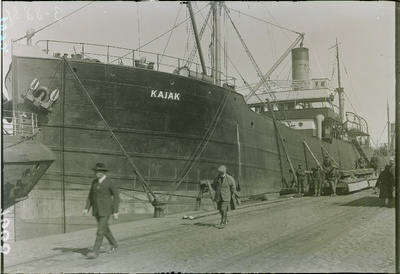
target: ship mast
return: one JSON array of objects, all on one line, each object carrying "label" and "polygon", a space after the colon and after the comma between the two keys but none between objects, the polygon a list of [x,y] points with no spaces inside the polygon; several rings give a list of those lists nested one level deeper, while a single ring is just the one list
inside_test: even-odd
[{"label": "ship mast", "polygon": [[221,84],[221,77],[220,73],[221,69],[221,51],[219,43],[220,43],[220,35],[221,37],[220,28],[220,18],[222,6],[224,2],[225,1],[212,1],[211,3],[213,14],[213,31],[214,35],[213,38],[213,55],[214,59],[213,66],[213,73],[212,75],[214,79],[214,84],[220,86]]},{"label": "ship mast", "polygon": [[203,72],[204,75],[207,75],[207,73],[203,55],[200,40],[199,35],[198,35],[196,22],[195,20],[191,2],[189,0],[187,4],[189,10],[190,16],[192,23],[194,33],[200,59]]},{"label": "ship mast", "polygon": [[387,150],[388,156],[392,156],[390,154],[391,148],[390,150],[391,146],[391,129],[389,113],[389,104],[387,101],[387,123],[388,133],[388,137]]},{"label": "ship mast", "polygon": [[344,106],[343,93],[344,91],[342,87],[341,88],[340,74],[339,51],[338,44],[339,46],[338,41],[336,37],[336,51],[337,57],[336,55],[337,60],[338,78],[338,88],[336,89],[338,93],[339,99],[339,106],[340,122],[343,123],[344,121]]}]

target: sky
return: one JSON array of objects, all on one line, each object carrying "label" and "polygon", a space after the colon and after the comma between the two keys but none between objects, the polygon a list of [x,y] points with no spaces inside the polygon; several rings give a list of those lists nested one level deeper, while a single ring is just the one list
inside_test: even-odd
[{"label": "sky", "polygon": [[[345,91],[345,110],[355,112],[367,120],[371,136],[374,142],[387,143],[387,132],[385,128],[387,121],[387,103],[389,107],[389,120],[394,123],[395,116],[395,2],[354,2],[350,1],[272,2],[227,2],[229,14],[251,54],[263,73],[267,72],[270,68],[299,35],[295,33],[305,33],[304,46],[310,49],[310,77],[332,79],[332,86],[337,86],[335,54],[335,49],[329,49],[339,40],[341,84]],[[194,44],[187,7],[177,2],[118,2],[114,1],[94,2],[67,1],[59,2],[19,2],[3,1],[2,17],[4,42],[2,51],[3,63],[2,75],[3,79],[11,61],[11,41],[24,36],[27,29],[34,28],[36,31],[48,25],[52,24],[35,34],[33,41],[47,39],[102,44],[135,49],[142,46],[142,50],[159,53],[187,59]],[[225,50],[231,60],[227,62],[228,74],[240,79],[242,77],[250,84],[258,84],[257,74],[228,18],[221,19],[223,29],[227,28],[227,32],[223,31]],[[199,32],[209,9],[208,2],[192,2]],[[270,79],[287,79],[291,68],[289,55],[272,75]],[[209,44],[210,31],[207,26],[202,41],[202,47],[206,64],[210,63]],[[72,53],[74,49],[65,47],[65,52]],[[237,80],[236,84],[239,88],[244,85]],[[25,44],[27,39],[23,39],[17,43]],[[163,33],[162,37],[146,44]],[[178,24],[172,33],[168,31]],[[196,55],[195,62],[201,63]],[[281,27],[265,23],[269,22]]]}]

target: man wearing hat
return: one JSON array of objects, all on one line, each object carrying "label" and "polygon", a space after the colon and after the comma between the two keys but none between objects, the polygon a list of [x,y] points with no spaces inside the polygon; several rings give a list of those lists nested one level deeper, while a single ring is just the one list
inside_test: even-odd
[{"label": "man wearing hat", "polygon": [[373,155],[370,160],[370,165],[374,170],[375,175],[377,176],[378,174],[378,170],[379,160],[377,156],[376,157],[376,153],[373,153]]},{"label": "man wearing hat", "polygon": [[95,259],[98,257],[100,249],[104,236],[106,237],[111,245],[111,250],[107,253],[114,253],[117,249],[118,245],[109,228],[108,221],[112,214],[115,220],[118,220],[119,196],[118,188],[107,178],[106,173],[108,170],[103,163],[97,163],[93,169],[95,173],[96,178],[93,182],[89,193],[85,209],[82,214],[86,215],[92,206],[92,215],[97,219],[98,223],[97,235],[92,253],[88,253],[88,258]]},{"label": "man wearing hat", "polygon": [[312,169],[312,180],[313,178],[315,192],[314,197],[319,197],[322,193],[323,184],[324,178],[324,173],[320,168],[319,166],[318,166],[310,168]]},{"label": "man wearing hat", "polygon": [[395,172],[396,168],[396,164],[395,159],[393,156],[390,160],[390,162],[389,169],[392,174],[395,178],[396,175]]},{"label": "man wearing hat", "polygon": [[221,217],[221,223],[219,227],[221,229],[225,227],[227,222],[227,213],[229,209],[232,196],[237,194],[235,184],[234,178],[226,173],[227,169],[225,166],[220,166],[218,169],[218,176],[214,180],[212,187],[215,192],[214,200],[217,204],[217,209],[219,210]]},{"label": "man wearing hat", "polygon": [[299,163],[298,168],[296,171],[296,175],[298,182],[299,185],[297,186],[298,190],[300,193],[304,193],[304,183],[306,174],[304,168],[303,170],[301,163],[300,165]]},{"label": "man wearing hat", "polygon": [[331,197],[333,197],[337,195],[336,192],[336,188],[338,181],[340,177],[340,173],[337,166],[336,165],[332,165],[329,171],[325,174],[327,181],[328,181],[331,188],[332,194],[331,192]]}]

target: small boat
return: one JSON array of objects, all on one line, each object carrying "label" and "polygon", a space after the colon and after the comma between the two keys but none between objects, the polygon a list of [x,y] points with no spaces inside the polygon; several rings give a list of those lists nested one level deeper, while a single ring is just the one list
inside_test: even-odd
[{"label": "small boat", "polygon": [[7,209],[15,204],[28,198],[31,191],[42,177],[46,171],[56,159],[51,149],[34,139],[39,133],[36,122],[36,115],[32,113],[21,112],[17,111],[8,111],[3,109],[3,128],[2,132],[3,144],[3,165],[2,196],[3,208]]}]

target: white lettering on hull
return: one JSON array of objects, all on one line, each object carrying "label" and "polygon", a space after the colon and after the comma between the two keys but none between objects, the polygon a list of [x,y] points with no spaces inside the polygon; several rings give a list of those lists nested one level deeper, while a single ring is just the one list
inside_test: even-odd
[{"label": "white lettering on hull", "polygon": [[180,100],[180,93],[170,92],[166,91],[156,90],[152,89],[154,90],[151,90],[151,95],[150,97],[154,98],[158,98],[170,100]]}]

